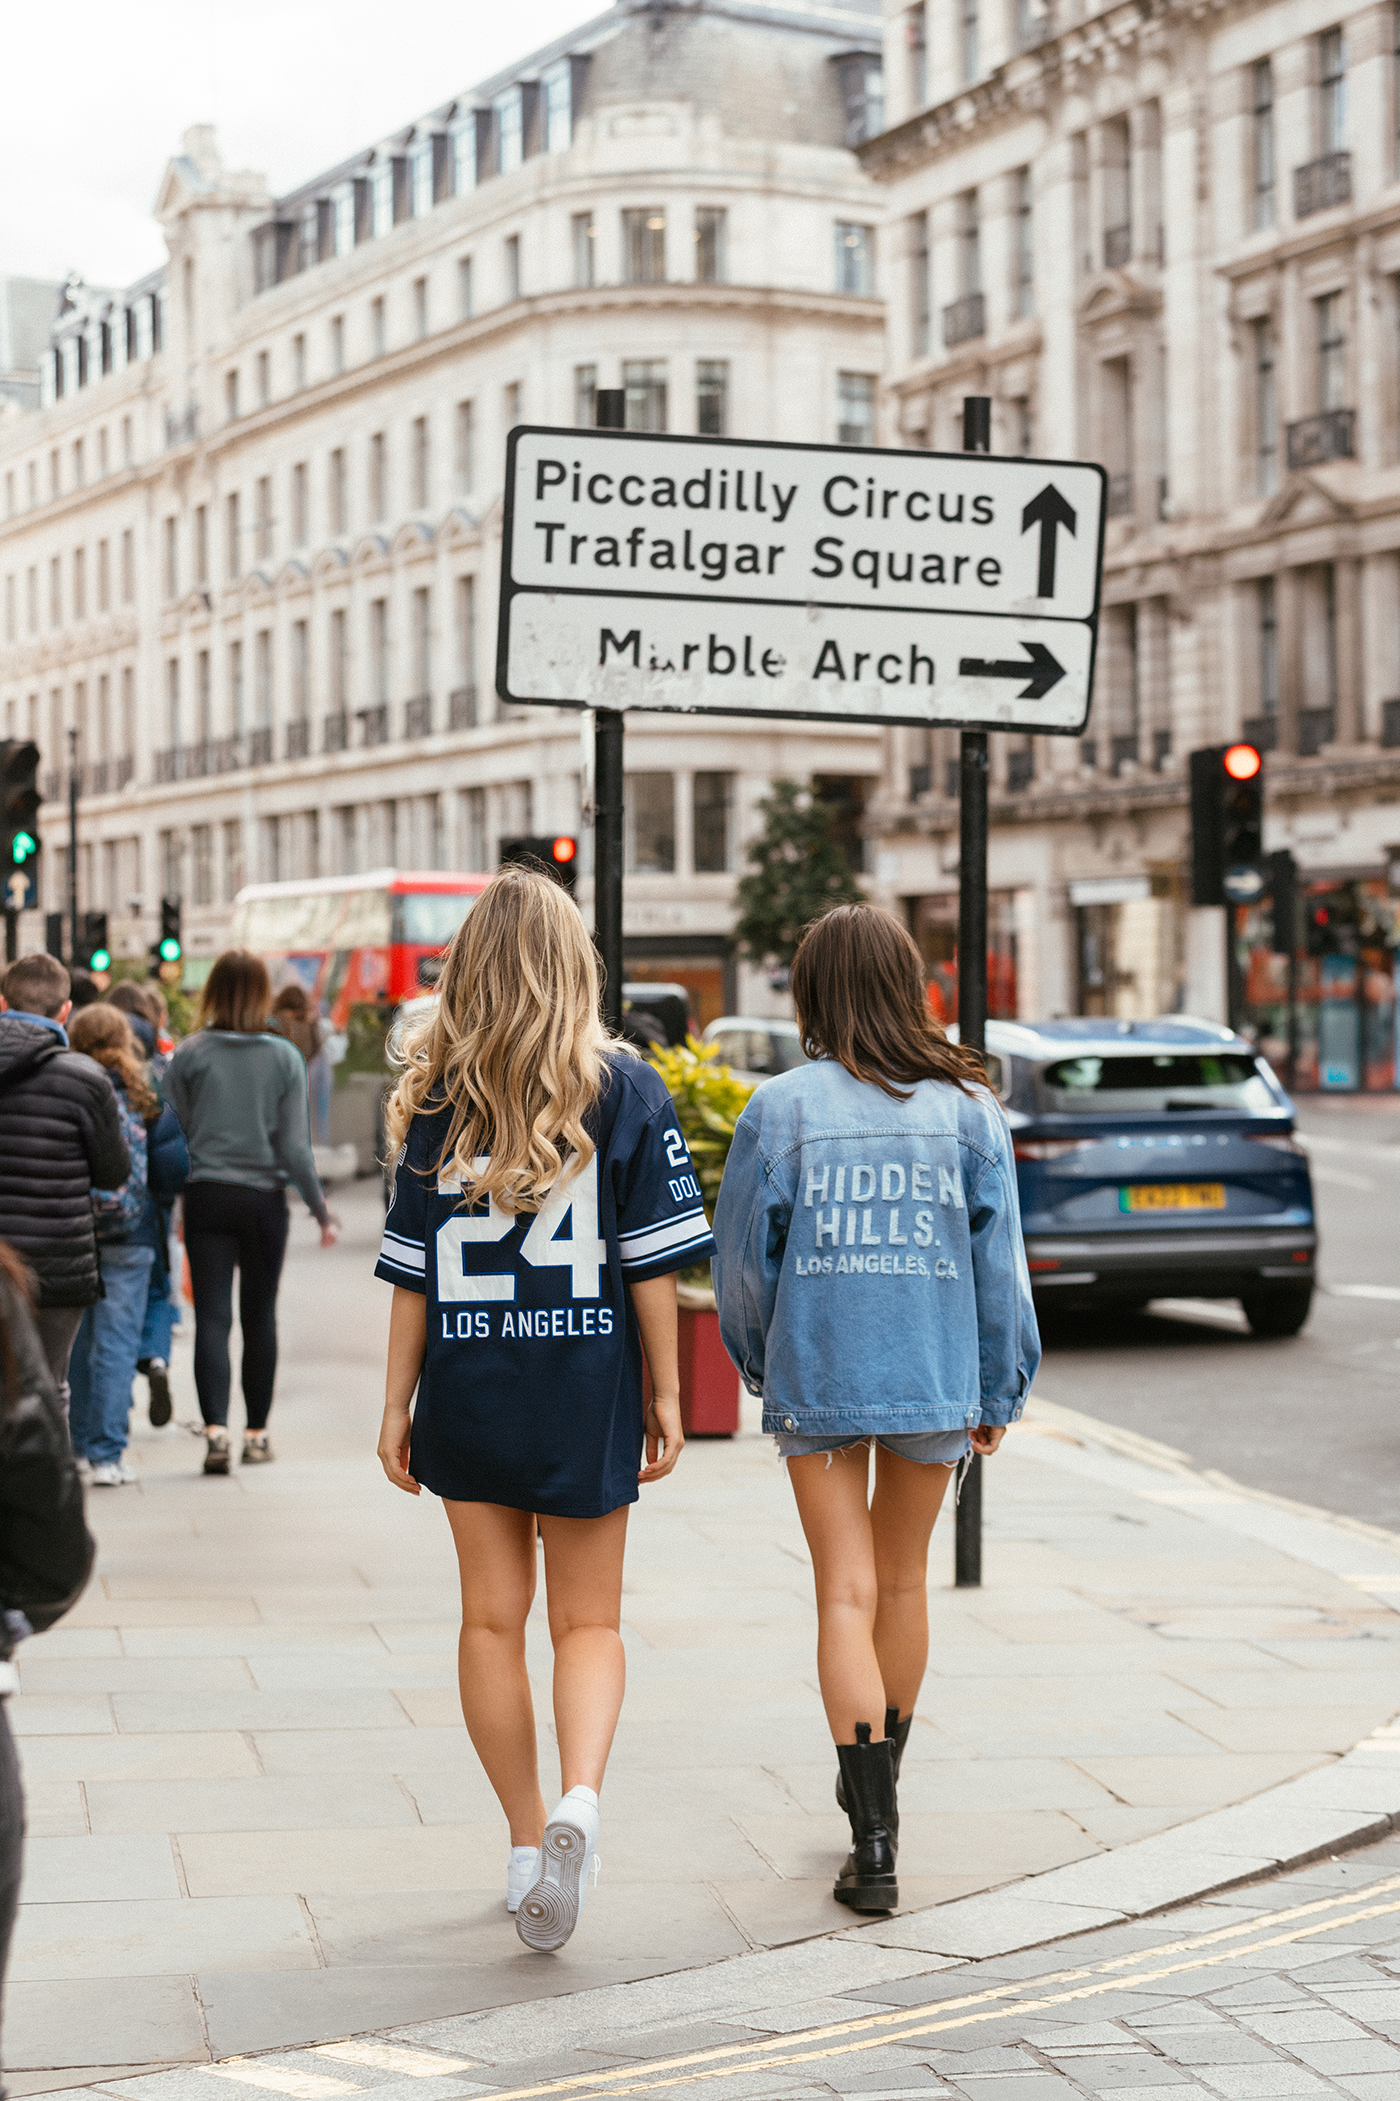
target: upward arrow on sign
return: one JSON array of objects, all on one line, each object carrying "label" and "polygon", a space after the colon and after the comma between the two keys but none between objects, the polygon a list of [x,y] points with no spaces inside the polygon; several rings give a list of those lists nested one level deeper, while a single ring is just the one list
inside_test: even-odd
[{"label": "upward arrow on sign", "polygon": [[1040,527],[1039,560],[1037,596],[1045,599],[1054,596],[1056,564],[1056,545],[1058,530],[1063,525],[1073,537],[1076,531],[1077,513],[1053,484],[1049,484],[1023,509],[1022,534],[1036,524]]}]

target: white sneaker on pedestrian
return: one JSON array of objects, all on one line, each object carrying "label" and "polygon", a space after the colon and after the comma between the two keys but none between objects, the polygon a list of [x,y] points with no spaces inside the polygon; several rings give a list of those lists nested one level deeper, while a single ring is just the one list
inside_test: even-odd
[{"label": "white sneaker on pedestrian", "polygon": [[535,1879],[539,1857],[539,1847],[511,1847],[508,1865],[506,1907],[509,1914],[516,1914],[521,1900]]},{"label": "white sneaker on pedestrian", "polygon": [[90,1487],[115,1487],[134,1483],[138,1477],[123,1461],[91,1465],[88,1477]]},{"label": "white sneaker on pedestrian", "polygon": [[517,1932],[523,1943],[537,1952],[553,1952],[567,1943],[577,1923],[585,1882],[591,1868],[596,1880],[599,1863],[595,1852],[600,1820],[596,1792],[582,1786],[571,1789],[562,1799],[546,1825],[535,1879],[520,1901],[516,1916]]}]

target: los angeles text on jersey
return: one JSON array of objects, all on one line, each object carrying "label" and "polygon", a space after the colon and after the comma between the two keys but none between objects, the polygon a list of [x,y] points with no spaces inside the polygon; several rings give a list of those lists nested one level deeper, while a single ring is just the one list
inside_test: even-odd
[{"label": "los angeles text on jersey", "polygon": [[574,1306],[534,1309],[504,1309],[495,1317],[500,1324],[493,1327],[493,1313],[485,1308],[440,1311],[442,1341],[563,1339],[605,1337],[613,1333],[613,1311],[608,1306]]}]

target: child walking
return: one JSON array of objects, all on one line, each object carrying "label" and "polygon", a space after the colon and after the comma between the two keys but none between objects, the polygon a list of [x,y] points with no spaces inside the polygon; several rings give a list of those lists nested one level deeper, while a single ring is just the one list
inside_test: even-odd
[{"label": "child walking", "polygon": [[[464,1722],[511,1827],[506,1902],[526,1947],[555,1951],[573,1932],[599,1829],[598,1797],[625,1689],[619,1606],[628,1510],[640,1487],[670,1474],[681,1451],[675,1271],[708,1258],[713,1246],[686,1146],[660,1075],[603,1030],[594,950],[574,903],[550,876],[514,866],[494,878],[452,940],[438,984],[439,1004],[404,1040],[404,1071],[387,1111],[395,1184],[376,1274],[394,1285],[380,1459],[391,1482],[413,1495],[425,1487],[443,1500],[459,1559],[462,1605],[459,1675]],[[537,1530],[543,1544],[563,1798],[546,1819],[525,1653],[525,1624],[535,1591]],[[642,1351],[651,1372],[653,1399],[643,1410]]]}]

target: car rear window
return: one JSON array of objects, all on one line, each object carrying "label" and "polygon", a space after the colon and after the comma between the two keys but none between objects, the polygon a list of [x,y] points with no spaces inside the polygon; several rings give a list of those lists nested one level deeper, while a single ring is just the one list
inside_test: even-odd
[{"label": "car rear window", "polygon": [[1254,1059],[1242,1053],[1186,1053],[1084,1054],[1044,1067],[1039,1077],[1043,1106],[1054,1113],[1073,1113],[1077,1111],[1146,1113],[1216,1109],[1252,1112],[1275,1110],[1278,1105]]},{"label": "car rear window", "polygon": [[772,1076],[792,1070],[806,1061],[798,1036],[784,1031],[772,1031],[759,1027],[720,1031],[713,1040],[718,1044],[720,1060],[726,1065],[741,1071]]}]

